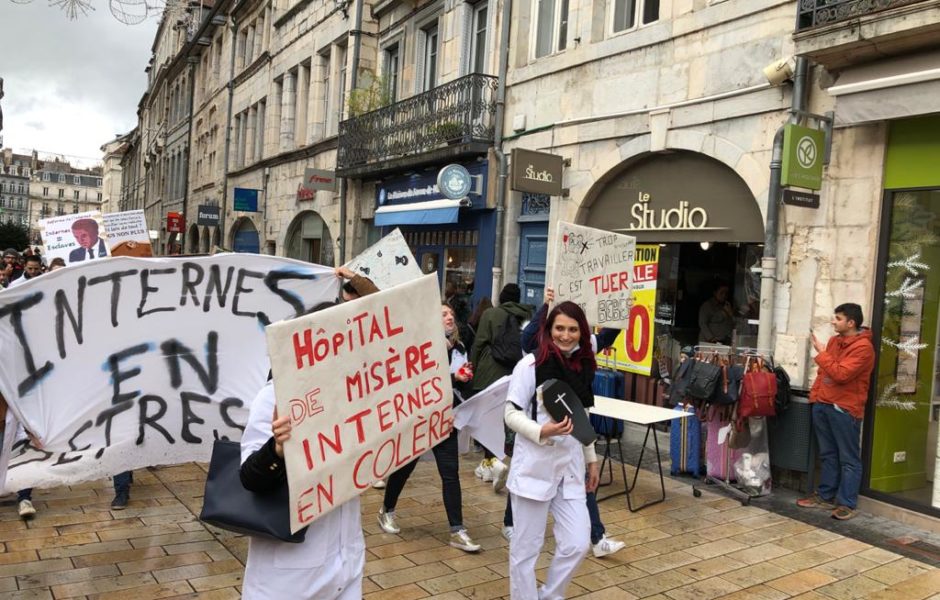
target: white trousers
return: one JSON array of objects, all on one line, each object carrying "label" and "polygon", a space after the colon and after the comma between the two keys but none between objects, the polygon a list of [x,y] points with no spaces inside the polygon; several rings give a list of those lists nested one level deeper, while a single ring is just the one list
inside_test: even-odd
[{"label": "white trousers", "polygon": [[[509,562],[511,600],[564,600],[566,589],[578,567],[590,548],[590,521],[584,498],[570,500],[564,498],[560,485],[554,497],[548,501],[537,501],[511,494],[514,524],[510,545]],[[545,584],[539,589],[537,585],[535,565],[543,545],[549,510],[554,518],[555,552],[547,574]]]}]

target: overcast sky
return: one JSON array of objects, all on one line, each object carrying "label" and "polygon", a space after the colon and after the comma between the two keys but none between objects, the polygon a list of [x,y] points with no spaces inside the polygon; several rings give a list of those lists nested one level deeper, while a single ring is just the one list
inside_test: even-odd
[{"label": "overcast sky", "polygon": [[74,21],[68,20],[64,11],[48,4],[47,0],[34,0],[29,4],[18,4],[10,0],[0,0],[0,75],[4,80],[5,97],[0,102],[3,112],[3,145],[24,152],[32,149],[65,155],[74,163],[90,166],[101,158],[100,147],[116,135],[129,131],[137,124],[136,107],[146,87],[146,68],[158,20],[153,17],[136,26],[123,25],[112,16],[108,0],[88,0],[96,9]]}]

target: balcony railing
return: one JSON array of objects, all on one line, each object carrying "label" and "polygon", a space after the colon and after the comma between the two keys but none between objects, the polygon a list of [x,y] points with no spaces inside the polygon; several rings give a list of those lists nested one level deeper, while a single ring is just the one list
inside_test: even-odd
[{"label": "balcony railing", "polygon": [[471,74],[436,87],[429,91],[344,121],[339,124],[338,170],[343,170],[430,151],[450,144],[489,143],[493,142],[498,78],[479,74]]},{"label": "balcony railing", "polygon": [[925,0],[799,0],[797,28],[798,31],[850,19],[885,10],[924,1]]}]

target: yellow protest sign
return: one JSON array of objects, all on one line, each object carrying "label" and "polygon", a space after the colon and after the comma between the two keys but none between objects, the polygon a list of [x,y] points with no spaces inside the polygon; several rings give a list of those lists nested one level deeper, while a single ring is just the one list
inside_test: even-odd
[{"label": "yellow protest sign", "polygon": [[651,374],[653,355],[653,334],[659,254],[660,247],[656,245],[636,245],[634,266],[633,301],[629,319],[629,329],[622,331],[611,348],[602,352],[597,355],[598,366],[645,375]]}]

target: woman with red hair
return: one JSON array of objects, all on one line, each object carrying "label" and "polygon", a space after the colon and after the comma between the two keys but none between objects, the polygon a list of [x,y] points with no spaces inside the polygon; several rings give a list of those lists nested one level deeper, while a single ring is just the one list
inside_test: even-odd
[{"label": "woman with red hair", "polygon": [[[572,576],[590,548],[590,522],[585,500],[586,493],[596,490],[599,476],[597,458],[592,444],[584,446],[570,434],[573,426],[569,417],[557,423],[547,413],[540,397],[540,386],[552,379],[565,381],[577,395],[584,407],[593,405],[592,385],[596,368],[591,333],[582,309],[572,302],[563,302],[552,309],[541,328],[536,353],[526,355],[513,369],[505,412],[505,421],[508,427],[517,433],[508,483],[514,517],[514,529],[510,544],[510,587],[512,600],[562,600]],[[534,566],[542,548],[549,511],[554,517],[555,552],[544,585],[538,590]]]}]

